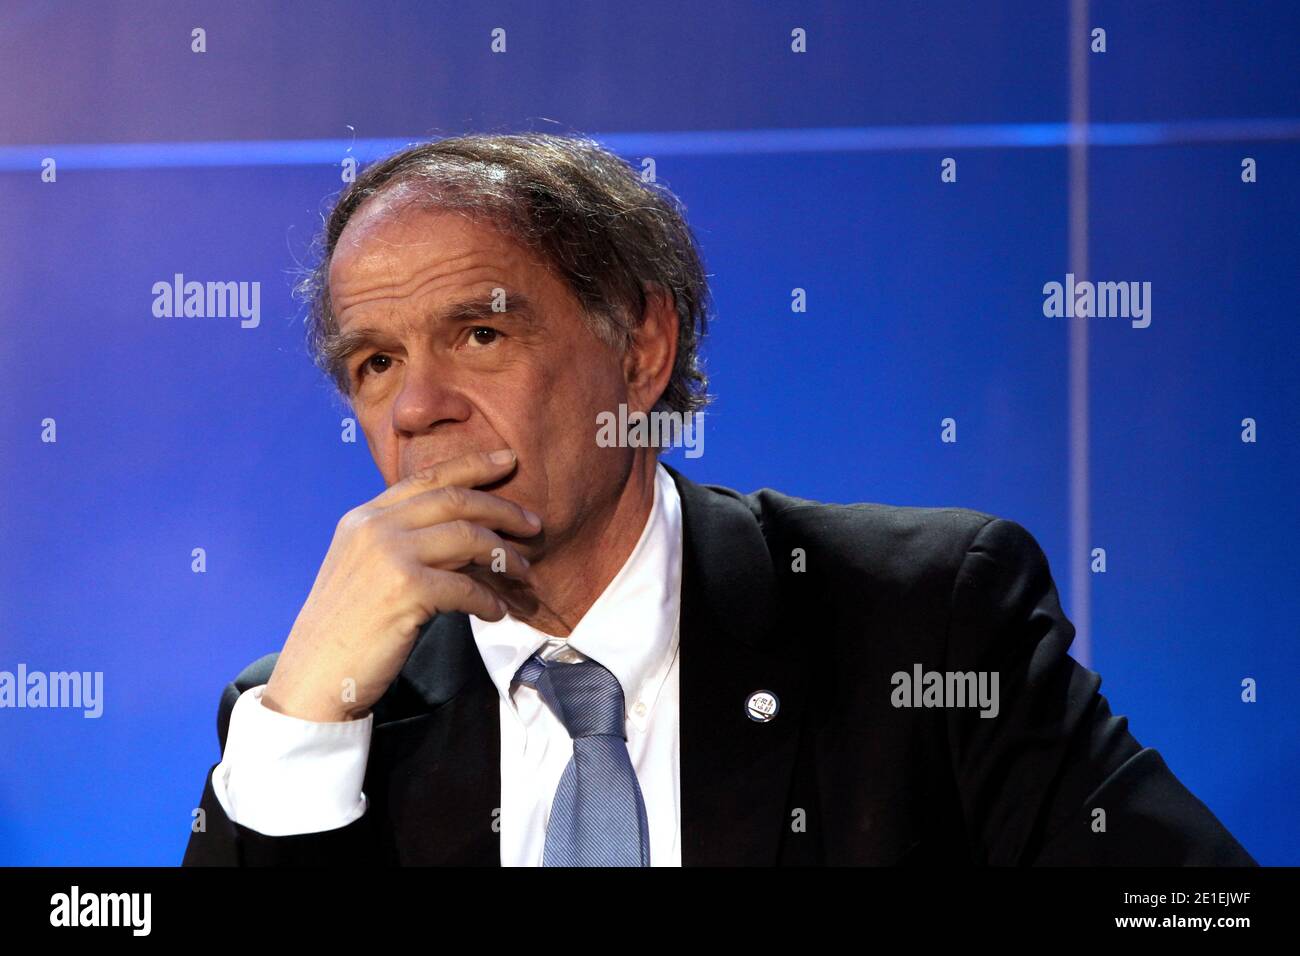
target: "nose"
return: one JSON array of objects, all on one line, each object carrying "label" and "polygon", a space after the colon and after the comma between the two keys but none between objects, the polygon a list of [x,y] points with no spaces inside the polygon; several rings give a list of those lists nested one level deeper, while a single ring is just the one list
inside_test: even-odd
[{"label": "nose", "polygon": [[467,422],[473,408],[458,386],[452,370],[444,366],[438,366],[431,358],[409,357],[404,377],[392,409],[394,430],[407,435],[417,435],[431,431],[438,425]]}]

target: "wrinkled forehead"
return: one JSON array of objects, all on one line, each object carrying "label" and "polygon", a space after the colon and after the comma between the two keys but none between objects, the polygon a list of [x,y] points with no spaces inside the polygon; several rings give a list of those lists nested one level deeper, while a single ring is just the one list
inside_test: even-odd
[{"label": "wrinkled forehead", "polygon": [[[409,198],[363,206],[345,230],[331,260],[329,272],[330,294],[337,321],[343,323],[348,300],[367,296],[381,288],[398,288],[417,285],[439,275],[451,283],[456,276],[502,289],[511,302],[526,297],[542,308],[548,302],[570,299],[572,292],[564,277],[543,252],[518,241],[513,232],[490,216],[418,202]],[[438,282],[427,288],[443,288],[445,283]]]},{"label": "wrinkled forehead", "polygon": [[490,206],[436,200],[410,184],[399,184],[367,199],[349,219],[331,255],[330,272],[332,281],[338,270],[349,267],[368,256],[411,248],[430,247],[436,243],[450,248],[468,243],[493,246],[514,258],[521,255],[545,267],[544,257],[520,242],[505,213]]},{"label": "wrinkled forehead", "polygon": [[351,216],[340,240],[351,231],[354,239],[378,223],[407,220],[424,216],[450,213],[511,232],[507,225],[507,219],[518,215],[520,211],[514,196],[505,185],[507,171],[499,165],[473,161],[456,170],[456,175],[434,182],[416,179],[404,179],[384,185],[378,192],[364,200]]},{"label": "wrinkled forehead", "polygon": [[439,220],[449,215],[447,210],[434,207],[403,187],[396,187],[368,199],[353,213],[336,243],[332,256],[332,265],[363,256],[377,247],[396,247],[428,243],[432,241],[435,227]]}]

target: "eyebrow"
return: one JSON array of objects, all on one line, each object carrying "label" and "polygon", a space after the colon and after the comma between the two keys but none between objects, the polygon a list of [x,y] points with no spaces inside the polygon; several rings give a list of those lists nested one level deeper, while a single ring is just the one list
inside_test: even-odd
[{"label": "eyebrow", "polygon": [[[507,311],[495,311],[490,300],[478,298],[468,299],[453,303],[431,316],[432,322],[454,325],[483,320],[500,321],[507,318],[522,322],[529,327],[538,326],[540,320],[531,300],[521,292],[506,295]],[[343,370],[350,358],[370,344],[380,342],[391,337],[390,333],[367,326],[345,332],[337,332],[327,335],[321,345],[321,351],[329,369],[337,374]]]}]

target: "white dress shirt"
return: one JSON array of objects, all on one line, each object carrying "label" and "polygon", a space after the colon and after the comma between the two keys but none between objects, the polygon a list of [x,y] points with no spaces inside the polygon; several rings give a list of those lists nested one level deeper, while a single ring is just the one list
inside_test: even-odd
[{"label": "white dress shirt", "polygon": [[[627,743],[646,806],[652,866],[681,866],[678,658],[682,548],[680,497],[669,473],[656,465],[654,505],[637,544],[618,573],[566,638],[555,638],[509,616],[496,623],[469,616],[475,643],[500,698],[501,762],[500,846],[502,866],[541,866],[551,802],[574,747],[566,730],[533,688],[511,680],[533,651],[564,664],[593,658],[616,675],[624,691]],[[289,835],[333,829],[353,822],[366,811],[367,799],[362,791],[374,717],[334,723],[306,721],[261,706],[265,684],[244,691],[232,710],[223,758],[212,775],[214,793],[230,820],[267,835]]]}]

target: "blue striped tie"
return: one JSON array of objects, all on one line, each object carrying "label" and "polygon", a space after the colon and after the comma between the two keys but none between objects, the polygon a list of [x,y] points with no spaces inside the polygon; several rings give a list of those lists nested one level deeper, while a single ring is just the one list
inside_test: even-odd
[{"label": "blue striped tie", "polygon": [[551,805],[542,866],[649,866],[649,835],[645,804],[626,744],[623,690],[616,676],[594,660],[568,664],[546,663],[535,652],[520,668],[514,679],[535,689],[573,738],[574,753],[561,778]]}]

